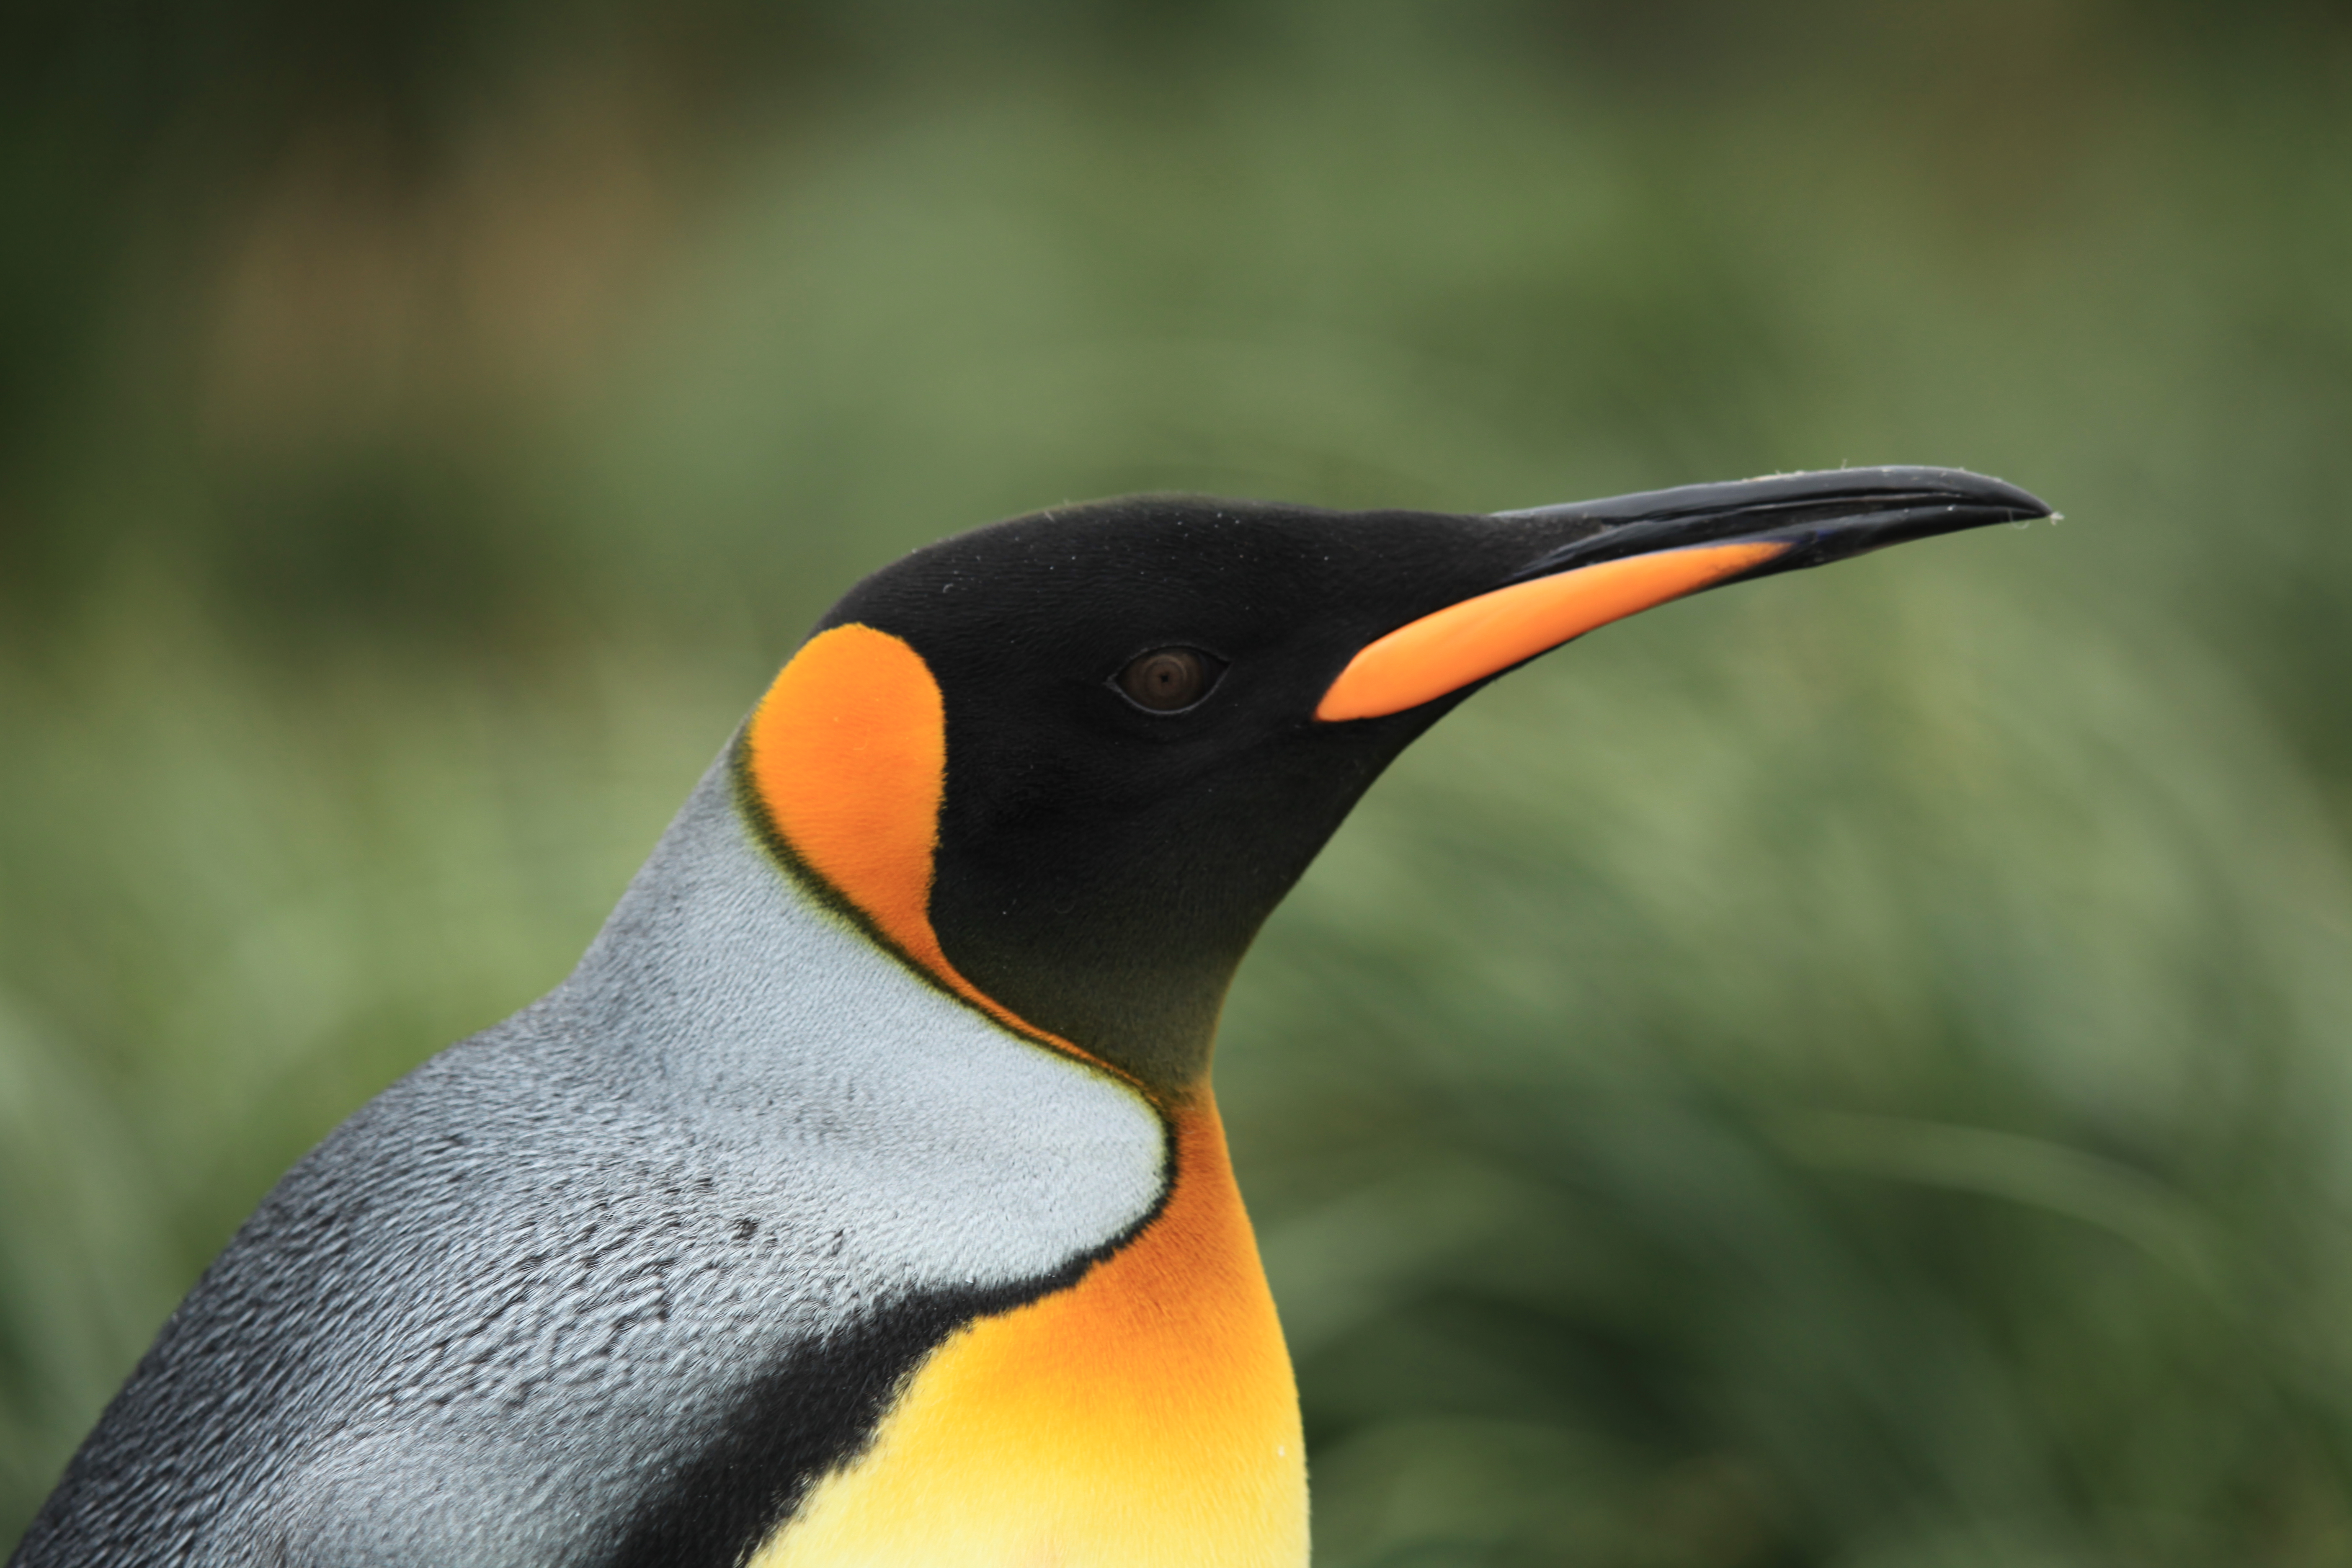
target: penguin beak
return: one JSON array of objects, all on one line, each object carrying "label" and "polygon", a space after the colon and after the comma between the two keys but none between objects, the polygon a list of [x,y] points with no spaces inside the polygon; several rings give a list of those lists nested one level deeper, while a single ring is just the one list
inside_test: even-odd
[{"label": "penguin beak", "polygon": [[1894,544],[2000,522],[2024,521],[2054,515],[2037,497],[2004,482],[1950,468],[1882,468],[1805,473],[1640,493],[1597,501],[1494,514],[1499,521],[1536,525],[1556,542],[1502,584],[1402,626],[1361,648],[1328,689],[1315,713],[1325,722],[1375,718],[1414,708],[1484,680],[1595,628],[1673,599],[1725,584],[1826,563]]}]

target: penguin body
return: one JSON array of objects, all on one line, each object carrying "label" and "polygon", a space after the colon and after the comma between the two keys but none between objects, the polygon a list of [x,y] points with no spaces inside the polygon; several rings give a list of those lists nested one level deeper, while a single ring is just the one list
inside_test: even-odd
[{"label": "penguin body", "polygon": [[[950,1329],[1069,1279],[1160,1207],[1169,1170],[1165,1128],[1136,1089],[1024,1040],[917,980],[766,862],[723,767],[704,779],[573,977],[523,1014],[436,1057],[368,1105],[288,1174],[175,1315],[25,1545],[24,1562],[341,1564],[731,1563],[805,1482],[857,1447],[900,1377]],[[730,957],[752,952],[773,984],[745,988]],[[163,1476],[149,1458],[161,1442],[174,1455]],[[72,1555],[47,1558],[46,1540],[72,1541]]]},{"label": "penguin body", "polygon": [[1223,991],[1258,926],[1389,760],[1476,686],[1549,647],[1670,596],[1927,534],[2047,512],[2021,490],[1941,469],[1784,477],[1494,517],[1328,511],[1156,497],[1022,518],[920,551],[862,584],[823,621],[704,778],[572,977],[517,1016],[437,1056],[363,1108],[288,1174],[191,1292],[93,1432],[11,1561],[18,1564],[680,1568],[1301,1566],[1308,1553],[1305,1463],[1293,1377],[1208,1087],[1209,1049]]}]

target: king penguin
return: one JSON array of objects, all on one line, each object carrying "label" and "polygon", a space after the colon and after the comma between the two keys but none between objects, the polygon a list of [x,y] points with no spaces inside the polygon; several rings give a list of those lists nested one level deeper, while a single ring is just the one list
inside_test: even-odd
[{"label": "king penguin", "polygon": [[516,1016],[437,1055],[357,1111],[282,1179],[184,1300],[79,1452],[11,1561],[21,1568],[1300,1568],[1309,1552],[1305,1457],[1292,1372],[1210,1092],[1211,1038],[1225,988],[1255,931],[1387,763],[1476,686],[1591,628],[1689,593],[2049,510],[2020,489],[1952,469],[1879,468],[1783,476],[1493,515],[1364,512],[1168,496],[1055,509],[925,547],[858,584],[820,622],[695,789],[572,974]]}]

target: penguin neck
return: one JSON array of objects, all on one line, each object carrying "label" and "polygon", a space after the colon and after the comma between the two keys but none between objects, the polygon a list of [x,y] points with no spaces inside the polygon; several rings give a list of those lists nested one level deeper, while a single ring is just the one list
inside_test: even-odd
[{"label": "penguin neck", "polygon": [[982,867],[944,857],[929,898],[929,914],[945,961],[991,1003],[1040,1033],[1068,1042],[1171,1104],[1206,1089],[1222,1008],[1239,964],[1264,917],[1291,879],[1261,900],[1202,900],[1196,879],[1120,866],[1093,878],[1020,876],[1011,867]]},{"label": "penguin neck", "polygon": [[[1213,1037],[1225,994],[1255,928],[1172,942],[1166,930],[1110,921],[1036,921],[1034,902],[970,876],[940,875],[930,837],[844,832],[835,820],[814,816],[788,828],[775,806],[778,794],[740,737],[718,768],[732,778],[733,809],[777,871],[813,903],[850,924],[920,978],[1016,1030],[1110,1070],[1171,1109],[1206,1092]],[[896,817],[920,825],[929,813],[902,808]]]},{"label": "penguin neck", "polygon": [[823,1055],[827,1075],[880,1073],[915,1040],[976,1063],[1023,1037],[1014,1056],[1057,1055],[1087,1062],[1125,1104],[1151,1103],[1165,1122],[1206,1101],[1205,1037],[1197,1071],[1148,1079],[1085,1042],[1056,1036],[1012,1013],[938,959],[923,963],[791,859],[758,811],[747,807],[729,757],[722,754],[685,803],[571,976],[532,1009],[542,1028],[561,1037],[593,1039],[604,1059],[597,1072],[645,1074],[644,1093],[703,1098],[705,1112],[742,1099],[745,1084],[802,1083],[809,1062]]},{"label": "penguin neck", "polygon": [[989,942],[965,940],[946,948],[955,976],[1001,1018],[1114,1070],[1171,1110],[1208,1099],[1215,1033],[1237,961],[1180,968],[1147,962],[1121,962],[1118,953],[1070,953],[1066,963],[1045,965]]},{"label": "penguin neck", "polygon": [[1066,1040],[1130,1078],[1163,1104],[1174,1106],[1208,1095],[1215,1033],[1238,959],[1173,965],[1156,956],[1139,959],[1115,951],[1069,953],[1069,962],[1048,967],[990,942],[966,940],[950,948],[963,971],[1011,1012],[1037,1029]]}]

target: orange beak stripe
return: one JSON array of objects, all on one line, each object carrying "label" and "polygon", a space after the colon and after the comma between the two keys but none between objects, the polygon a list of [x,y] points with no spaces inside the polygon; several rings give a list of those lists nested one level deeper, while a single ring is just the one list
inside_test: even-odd
[{"label": "orange beak stripe", "polygon": [[1707,586],[1778,556],[1790,547],[1786,542],[1745,542],[1672,550],[1612,561],[1504,587],[1433,612],[1372,642],[1360,651],[1327,690],[1315,714],[1319,721],[1335,721],[1384,716],[1419,706],[1523,661],[1592,629]]}]

